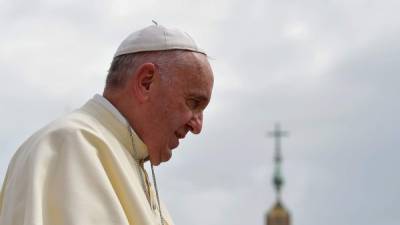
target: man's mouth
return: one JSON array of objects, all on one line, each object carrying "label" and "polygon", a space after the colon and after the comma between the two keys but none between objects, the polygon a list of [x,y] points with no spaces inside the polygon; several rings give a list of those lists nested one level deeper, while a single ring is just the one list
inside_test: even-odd
[{"label": "man's mouth", "polygon": [[180,132],[175,132],[175,136],[179,139],[181,139],[185,138],[186,134],[178,133]]}]

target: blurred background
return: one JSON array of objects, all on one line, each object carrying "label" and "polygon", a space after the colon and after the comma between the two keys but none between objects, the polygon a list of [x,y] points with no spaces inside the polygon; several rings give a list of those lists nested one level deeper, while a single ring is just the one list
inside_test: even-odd
[{"label": "blurred background", "polygon": [[96,93],[102,93],[105,77],[114,52],[120,43],[130,32],[152,24],[151,19],[166,27],[177,27],[192,35],[200,47],[208,51],[215,76],[213,98],[205,113],[204,129],[201,135],[189,135],[174,152],[171,160],[156,168],[159,190],[176,224],[206,225],[263,225],[266,211],[275,203],[275,193],[272,185],[274,142],[267,134],[278,121],[290,137],[282,139],[284,184],[282,197],[285,207],[290,211],[294,225],[398,225],[400,221],[400,138],[400,104],[398,99],[400,82],[400,2],[395,0],[304,0],[300,1],[276,0],[240,1],[236,0],[168,1],[149,0],[145,1],[119,0],[110,1],[46,0],[0,0],[0,75],[2,83],[0,90],[0,185],[3,180],[11,157],[21,143],[34,132],[51,121],[81,106]]}]

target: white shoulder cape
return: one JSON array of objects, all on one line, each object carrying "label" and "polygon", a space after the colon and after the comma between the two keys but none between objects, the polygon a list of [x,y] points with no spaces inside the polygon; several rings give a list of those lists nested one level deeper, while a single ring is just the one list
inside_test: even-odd
[{"label": "white shoulder cape", "polygon": [[[9,166],[0,196],[0,225],[7,225],[160,225],[160,218],[155,206],[151,207],[149,201],[154,204],[153,197],[149,200],[146,194],[145,176],[139,165],[139,161],[147,157],[147,150],[137,137],[132,139],[128,128],[115,118],[113,114],[96,101],[91,100],[80,109],[50,124],[33,135],[18,149]],[[162,206],[162,212],[167,224],[173,225],[166,209]]]}]

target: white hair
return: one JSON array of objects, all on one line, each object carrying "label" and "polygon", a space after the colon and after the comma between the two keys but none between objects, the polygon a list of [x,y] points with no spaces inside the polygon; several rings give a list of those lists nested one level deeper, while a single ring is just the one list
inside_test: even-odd
[{"label": "white hair", "polygon": [[[168,72],[173,69],[182,67],[187,66],[189,61],[191,58],[190,56],[192,52],[184,50],[170,50],[166,51],[162,51],[142,52],[130,54],[127,54],[115,57],[112,62],[107,75],[105,89],[114,89],[119,88],[124,86],[126,82],[130,75],[134,73],[142,64],[150,62],[155,64],[161,72],[160,72],[165,79],[169,79],[170,77]],[[190,65],[196,67],[197,65],[192,62]]]}]

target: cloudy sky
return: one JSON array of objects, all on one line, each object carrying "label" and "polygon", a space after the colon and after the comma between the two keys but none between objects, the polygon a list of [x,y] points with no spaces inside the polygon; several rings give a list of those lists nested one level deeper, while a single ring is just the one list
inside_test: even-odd
[{"label": "cloudy sky", "polygon": [[161,197],[166,203],[176,224],[206,225],[260,225],[264,223],[264,214],[273,204],[275,196],[271,185],[273,142],[266,134],[278,120],[291,135],[283,141],[285,187],[282,198],[292,214],[294,225],[397,225],[400,221],[400,137],[400,104],[398,99],[400,82],[400,2],[396,0],[315,0],[291,1],[285,0],[223,1],[165,1],[149,0],[145,1],[119,0],[112,1],[44,0],[0,0],[0,73],[2,84],[0,91],[0,184],[4,178],[9,160],[19,145],[37,129],[83,104],[96,93],[101,93],[106,73],[113,54],[122,39],[134,30],[150,25],[153,19],[166,26],[179,28],[190,33],[210,56],[215,75],[213,99],[205,113],[204,133],[197,136],[190,135],[174,153],[172,160],[156,168]]}]

